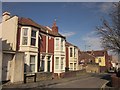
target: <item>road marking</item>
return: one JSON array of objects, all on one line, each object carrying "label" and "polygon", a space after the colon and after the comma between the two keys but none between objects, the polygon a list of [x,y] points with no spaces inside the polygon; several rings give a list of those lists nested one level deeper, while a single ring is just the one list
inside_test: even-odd
[{"label": "road marking", "polygon": [[101,87],[100,90],[105,90],[105,85],[110,81],[106,81]]}]

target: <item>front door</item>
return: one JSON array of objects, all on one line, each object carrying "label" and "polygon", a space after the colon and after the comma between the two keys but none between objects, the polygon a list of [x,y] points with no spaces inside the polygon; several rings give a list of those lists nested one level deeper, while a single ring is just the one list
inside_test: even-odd
[{"label": "front door", "polygon": [[48,72],[50,72],[50,61],[48,61]]},{"label": "front door", "polygon": [[48,68],[47,69],[49,73],[50,71],[50,63],[51,59],[50,61],[51,57],[52,56],[48,56]]}]

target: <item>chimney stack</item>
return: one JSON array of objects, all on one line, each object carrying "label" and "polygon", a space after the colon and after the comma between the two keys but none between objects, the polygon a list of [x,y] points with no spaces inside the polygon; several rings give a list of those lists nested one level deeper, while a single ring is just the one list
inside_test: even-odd
[{"label": "chimney stack", "polygon": [[2,15],[2,22],[3,22],[10,18],[10,13],[8,12],[4,12]]},{"label": "chimney stack", "polygon": [[52,30],[54,33],[58,33],[58,26],[56,24],[56,19],[53,23]]}]

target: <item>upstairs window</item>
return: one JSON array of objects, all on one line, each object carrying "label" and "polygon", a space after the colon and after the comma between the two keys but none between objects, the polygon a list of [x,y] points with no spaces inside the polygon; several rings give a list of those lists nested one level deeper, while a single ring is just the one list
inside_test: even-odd
[{"label": "upstairs window", "polygon": [[27,45],[28,43],[28,28],[23,28],[23,34],[22,45]]},{"label": "upstairs window", "polygon": [[73,53],[72,52],[72,48],[70,48],[70,57],[72,57]]},{"label": "upstairs window", "polygon": [[74,46],[74,57],[76,57],[76,50]]},{"label": "upstairs window", "polygon": [[63,39],[61,39],[61,49],[63,52]]},{"label": "upstairs window", "polygon": [[32,30],[31,35],[31,44],[32,46],[36,46],[36,31]]},{"label": "upstairs window", "polygon": [[99,60],[99,63],[101,63],[101,58],[97,59]]},{"label": "upstairs window", "polygon": [[59,38],[56,38],[56,50],[59,50]]}]

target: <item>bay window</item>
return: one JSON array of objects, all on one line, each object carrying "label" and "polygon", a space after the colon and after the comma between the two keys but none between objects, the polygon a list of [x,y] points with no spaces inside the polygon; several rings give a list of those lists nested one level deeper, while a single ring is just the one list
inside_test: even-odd
[{"label": "bay window", "polygon": [[30,72],[35,72],[35,55],[30,55]]},{"label": "bay window", "polygon": [[72,57],[73,53],[72,52],[72,48],[70,48],[70,57]]},{"label": "bay window", "polygon": [[27,45],[28,43],[28,28],[23,28],[23,34],[22,41],[22,45]]},{"label": "bay window", "polygon": [[61,69],[63,69],[64,63],[63,62],[64,58],[62,56],[61,61]]},{"label": "bay window", "polygon": [[56,38],[56,42],[55,47],[56,45],[56,50],[59,50],[59,38]]},{"label": "bay window", "polygon": [[32,30],[31,33],[31,45],[36,46],[36,31]]},{"label": "bay window", "polygon": [[61,49],[63,52],[63,39],[61,39]]},{"label": "bay window", "polygon": [[55,60],[55,68],[58,69],[59,69],[59,57],[56,57]]}]

